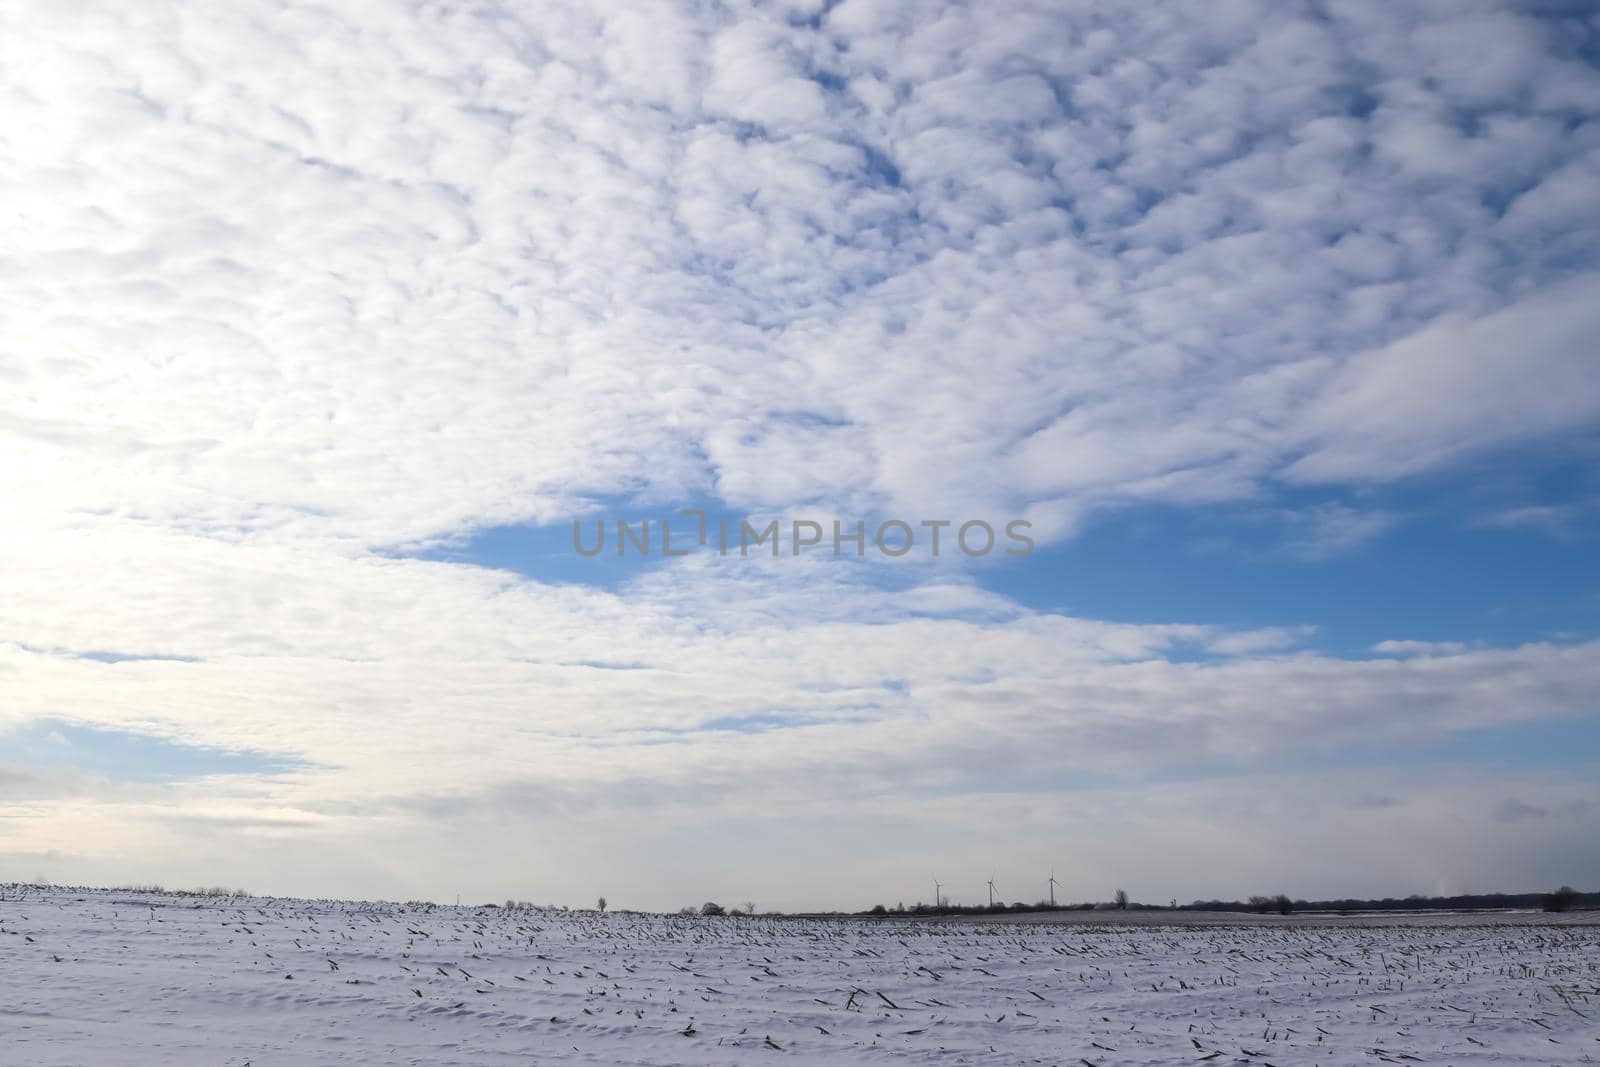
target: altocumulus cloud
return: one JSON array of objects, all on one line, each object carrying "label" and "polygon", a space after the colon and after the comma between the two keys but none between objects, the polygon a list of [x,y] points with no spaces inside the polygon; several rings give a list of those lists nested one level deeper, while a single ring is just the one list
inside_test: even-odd
[{"label": "altocumulus cloud", "polygon": [[[399,859],[438,847],[438,812],[492,811],[527,821],[549,855],[609,863],[551,819],[680,805],[703,819],[803,811],[819,784],[914,823],[925,795],[995,796],[1008,774],[1045,796],[1094,775],[1139,781],[1199,760],[1260,761],[1360,739],[1406,740],[1592,710],[1597,648],[1543,644],[1352,661],[1293,651],[1301,631],[1239,631],[1198,620],[1134,627],[1031,611],[939,574],[902,597],[855,569],[798,563],[728,573],[688,559],[613,593],[379,553],[505,523],[563,521],[619,496],[858,514],[1026,514],[1041,540],[1061,539],[1097,508],[1270,498],[1282,485],[1368,486],[1593,428],[1600,413],[1591,349],[1600,321],[1600,96],[1594,15],[1582,4],[1139,4],[1117,10],[1051,4],[502,5],[0,5],[0,271],[1,725],[65,720],[288,759],[300,770],[46,803],[5,832],[8,851],[36,855],[66,835],[110,866],[139,850],[199,866],[207,853],[174,830],[174,815],[264,833],[308,874],[370,891],[430,885]],[[1310,513],[1299,549],[1313,556],[1375,536],[1389,516],[1334,508]],[[1515,794],[1552,811],[1595,798],[1522,781]],[[1448,812],[1454,782],[1436,783],[1408,811]],[[1213,835],[1223,841],[1250,816],[1219,801]],[[1406,781],[1381,780],[1339,794],[1408,797]],[[355,854],[380,873],[364,882],[336,857]],[[83,649],[142,654],[120,662],[71,655]],[[1166,840],[1148,824],[1123,826],[1130,840]],[[484,884],[523,872],[496,857]]]}]

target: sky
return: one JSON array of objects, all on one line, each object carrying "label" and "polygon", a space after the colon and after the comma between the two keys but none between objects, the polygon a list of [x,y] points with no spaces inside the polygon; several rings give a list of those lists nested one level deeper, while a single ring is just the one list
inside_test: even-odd
[{"label": "sky", "polygon": [[[0,2],[0,879],[243,886],[259,893],[673,908],[710,899],[773,908],[858,908],[931,899],[936,877],[954,900],[1040,900],[1052,869],[1067,900],[1368,896],[1600,887],[1600,288],[1600,14],[1587,2],[822,2],[62,3]],[[701,546],[688,511],[782,531],[777,555]],[[649,520],[653,551],[616,553],[617,524]],[[998,532],[993,552],[968,556],[951,538],[979,521]],[[903,556],[879,550],[874,533],[897,521],[914,535]],[[833,554],[832,523],[866,538]]]}]

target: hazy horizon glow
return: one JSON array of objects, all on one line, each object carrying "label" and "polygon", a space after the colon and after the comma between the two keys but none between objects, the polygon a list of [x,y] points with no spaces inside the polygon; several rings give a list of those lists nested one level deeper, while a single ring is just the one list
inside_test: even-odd
[{"label": "hazy horizon glow", "polygon": [[[1600,550],[1600,18],[1585,4],[1041,3],[426,3],[30,5],[0,5],[0,879],[240,885],[260,893],[676,906],[708,900],[808,909],[929,900],[935,876],[956,900],[1039,900],[1053,867],[1064,899],[1355,896],[1600,887]],[[761,520],[1026,519],[1038,550],[1027,557],[585,558],[571,550],[572,522],[671,515],[681,508]]]}]

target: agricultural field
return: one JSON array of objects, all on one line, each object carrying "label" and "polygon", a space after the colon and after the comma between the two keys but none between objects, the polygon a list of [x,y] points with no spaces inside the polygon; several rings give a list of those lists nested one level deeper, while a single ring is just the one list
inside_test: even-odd
[{"label": "agricultural field", "polygon": [[1046,922],[673,917],[9,887],[0,892],[0,1061],[8,1065],[418,1065],[858,1063],[1039,1064],[1568,1064],[1600,1061],[1600,930],[1593,915],[1495,914],[1313,919],[1130,914]]}]

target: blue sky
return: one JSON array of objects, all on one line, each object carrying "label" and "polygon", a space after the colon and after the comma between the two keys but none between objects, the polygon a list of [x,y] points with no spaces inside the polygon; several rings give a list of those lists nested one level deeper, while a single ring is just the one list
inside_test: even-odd
[{"label": "blue sky", "polygon": [[[1384,524],[1349,544],[1324,545],[1309,524],[1329,525],[1357,509],[1343,497],[1300,491],[1268,499],[1195,508],[1155,505],[1121,508],[1097,516],[1069,540],[1038,547],[1024,559],[996,553],[979,561],[943,552],[942,570],[1034,609],[1129,623],[1210,622],[1241,628],[1308,627],[1300,646],[1342,655],[1361,655],[1388,639],[1511,645],[1535,641],[1575,642],[1600,637],[1600,557],[1589,512],[1595,497],[1585,471],[1524,469],[1514,499],[1542,502],[1511,507],[1482,491],[1482,473],[1370,495],[1359,505],[1386,515]],[[673,550],[698,550],[695,516],[617,499],[601,509],[555,525],[490,527],[418,552],[417,556],[515,572],[536,581],[577,584],[616,591],[673,561],[661,552],[661,525],[671,524]],[[718,520],[727,523],[731,550],[725,566],[736,568],[739,522],[764,530],[773,515],[745,516],[701,499],[685,503],[711,515],[713,552]],[[637,535],[645,521],[651,522],[650,553],[641,556],[634,540],[617,552],[619,518]],[[881,563],[871,580],[892,589],[916,578]],[[573,550],[574,521],[585,549],[595,549],[601,519],[607,523],[604,551],[589,556]],[[840,518],[848,535],[861,520],[871,532],[886,516]],[[803,552],[832,556],[831,525],[821,546]],[[847,540],[840,566],[861,569]],[[1503,515],[1544,508],[1510,524]],[[907,557],[927,565],[925,548]]]},{"label": "blue sky", "polygon": [[36,772],[66,771],[108,780],[168,782],[211,775],[274,775],[296,768],[293,761],[249,752],[235,752],[173,742],[142,732],[100,729],[47,720],[35,720],[0,737],[7,753]]},{"label": "blue sky", "polygon": [[[1085,900],[1116,884],[1155,900],[1278,891],[1330,896],[1600,883],[1581,819],[1597,807],[1594,692],[1600,691],[1600,69],[1600,22],[1588,6],[1467,0],[1396,5],[960,2],[509,4],[498,10],[250,0],[244,7],[36,7],[0,41],[0,185],[13,210],[0,225],[0,494],[0,872],[357,895],[612,900],[661,908],[720,895],[814,908],[912,896],[930,868],[1010,878],[1053,861]],[[1026,521],[1037,548],[1029,557],[771,557],[581,558],[571,525],[671,517],[680,507],[765,522]],[[838,877],[794,900],[802,838],[832,848]]]}]

